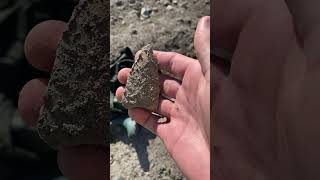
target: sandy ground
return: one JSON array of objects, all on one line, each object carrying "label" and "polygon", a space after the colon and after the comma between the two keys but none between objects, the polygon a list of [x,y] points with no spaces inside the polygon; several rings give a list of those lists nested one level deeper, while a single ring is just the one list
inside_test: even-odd
[{"label": "sandy ground", "polygon": [[[210,0],[115,0],[111,0],[111,58],[117,57],[120,48],[129,47],[135,52],[146,44],[151,43],[156,50],[170,51],[174,51],[191,57],[195,57],[193,45],[193,37],[196,27],[198,19],[203,16],[210,14]],[[185,179],[171,158],[166,151],[161,140],[142,128],[137,132],[135,136],[128,138],[120,126],[110,146],[111,150],[110,162],[111,166],[111,179],[117,180],[128,179]]]}]

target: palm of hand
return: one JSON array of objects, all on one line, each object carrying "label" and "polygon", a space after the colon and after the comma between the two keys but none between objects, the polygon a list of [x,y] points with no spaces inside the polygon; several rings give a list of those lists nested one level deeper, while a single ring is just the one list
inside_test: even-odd
[{"label": "palm of hand", "polygon": [[[177,125],[182,132],[177,132],[176,138],[171,141],[178,143],[181,136],[193,136],[193,134],[199,134],[199,138],[204,139],[209,144],[209,138],[205,130],[203,114],[203,110],[202,108],[209,104],[209,84],[203,76],[199,62],[195,61],[190,64],[186,71],[180,88],[177,93],[175,101],[171,114],[171,119],[173,119],[173,122],[179,123]],[[170,145],[169,147],[174,147],[174,145],[172,146]]]},{"label": "palm of hand", "polygon": [[[208,159],[209,149],[209,141],[208,136],[205,132],[204,122],[202,122],[204,112],[203,107],[208,108],[209,113],[209,105],[210,98],[208,97],[209,93],[209,84],[203,76],[199,62],[196,61],[189,65],[189,66],[185,73],[181,86],[177,93],[175,102],[172,109],[170,126],[173,130],[163,138],[165,138],[164,142],[169,152],[176,161],[184,165],[183,167],[180,166],[183,172],[188,172],[192,173],[197,172],[194,163],[201,160],[206,163],[207,167],[202,165],[197,168],[207,168],[209,165]],[[188,177],[194,177],[192,174]],[[203,146],[204,143],[208,146]]]},{"label": "palm of hand", "polygon": [[[232,30],[234,34],[238,34],[238,41],[219,38],[216,42],[225,47],[234,47],[235,51],[229,75],[220,72],[216,74],[217,86],[215,90],[214,137],[216,164],[219,164],[216,174],[217,178],[230,179],[236,177],[241,180],[250,177],[254,179],[266,178],[275,179],[279,176],[283,179],[292,179],[296,177],[319,177],[319,173],[312,163],[319,160],[318,152],[320,147],[316,142],[317,132],[320,126],[315,119],[320,115],[317,110],[318,104],[314,99],[320,99],[318,94],[320,87],[315,82],[319,81],[318,65],[312,61],[316,54],[310,47],[314,47],[315,43],[296,34],[302,32],[295,30],[290,12],[283,2],[274,2],[264,6],[255,6],[249,2],[245,2],[255,8],[251,16],[246,16],[245,23],[234,22],[242,26]],[[287,4],[292,8],[300,9],[299,5],[295,7],[292,2]],[[216,33],[223,37],[223,32],[218,29]],[[305,43],[303,49],[300,43],[301,41]],[[320,37],[313,33],[313,38]],[[218,69],[224,69],[221,65]],[[307,27],[312,29],[312,25]]]}]

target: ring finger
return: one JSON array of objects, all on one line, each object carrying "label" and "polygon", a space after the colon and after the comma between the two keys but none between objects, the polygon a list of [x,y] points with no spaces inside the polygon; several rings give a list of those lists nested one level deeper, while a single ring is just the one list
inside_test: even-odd
[{"label": "ring finger", "polygon": [[176,95],[179,90],[181,86],[181,82],[175,79],[165,75],[160,75],[159,79],[160,83],[160,88],[161,92],[167,97],[176,99]]}]

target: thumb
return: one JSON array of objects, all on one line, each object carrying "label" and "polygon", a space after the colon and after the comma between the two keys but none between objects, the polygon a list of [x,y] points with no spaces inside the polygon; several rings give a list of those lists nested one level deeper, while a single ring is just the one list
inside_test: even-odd
[{"label": "thumb", "polygon": [[195,33],[194,42],[195,49],[196,51],[197,57],[201,65],[203,74],[206,78],[206,79],[210,80],[210,16],[205,16],[200,19],[198,23],[197,29]]}]

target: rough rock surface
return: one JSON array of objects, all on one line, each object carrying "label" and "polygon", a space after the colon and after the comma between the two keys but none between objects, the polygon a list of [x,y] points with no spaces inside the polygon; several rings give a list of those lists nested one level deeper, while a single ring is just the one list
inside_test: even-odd
[{"label": "rough rock surface", "polygon": [[146,109],[152,111],[156,111],[158,106],[160,89],[159,88],[159,75],[158,73],[159,69],[157,61],[153,58],[153,51],[150,44],[149,44],[142,48],[139,56],[133,65],[129,76],[127,82],[123,100],[122,99],[122,103],[127,109],[138,107]]},{"label": "rough rock surface", "polygon": [[75,9],[69,23],[68,30],[64,33],[58,48],[54,67],[44,99],[45,101],[38,126],[38,130],[41,137],[52,147],[57,148],[64,146],[84,144],[107,144],[109,137],[109,121],[108,117],[109,111],[109,17],[109,0],[81,0]]}]

